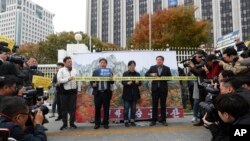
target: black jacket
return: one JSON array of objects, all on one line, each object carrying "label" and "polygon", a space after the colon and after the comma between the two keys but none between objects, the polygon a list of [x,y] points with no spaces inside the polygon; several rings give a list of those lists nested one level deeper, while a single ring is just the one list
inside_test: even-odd
[{"label": "black jacket", "polygon": [[234,125],[250,125],[250,112],[247,113],[247,114],[237,119],[233,124]]},{"label": "black jacket", "polygon": [[4,63],[0,65],[0,76],[8,75],[12,75],[16,76],[20,75],[18,74],[18,70],[14,63],[13,63],[6,61],[4,62],[2,62]]},{"label": "black jacket", "polygon": [[[141,81],[139,81],[139,84],[136,84],[135,81],[134,82],[133,80],[131,85],[126,84],[129,82],[127,81],[122,81],[123,87],[124,85],[123,90],[123,92],[122,96],[123,100],[130,101],[138,101],[136,100],[140,99],[140,93],[139,86],[141,85]],[[141,75],[137,72],[133,72],[127,71],[123,73],[123,76],[131,76],[129,77],[133,76],[138,77]]]},{"label": "black jacket", "polygon": [[230,133],[230,128],[234,129],[233,128],[233,126],[242,125],[250,125],[250,112],[247,113],[247,114],[241,117],[240,117],[237,119],[232,123],[225,123],[221,121],[221,122],[218,123],[220,124],[213,124],[208,126],[208,128],[210,131],[212,135],[212,141],[229,141]]},{"label": "black jacket", "polygon": [[[158,66],[156,65],[152,66],[151,66],[149,70],[146,72],[145,76],[150,76],[150,73],[157,73],[158,77],[165,76],[172,76],[171,73],[170,68],[164,65],[163,64],[162,68],[163,66],[161,74],[159,76],[158,71]],[[152,91],[156,91],[158,88],[158,83],[160,83],[160,87],[159,87],[161,91],[166,91],[167,93],[168,87],[168,81],[166,80],[162,80],[160,81],[152,81],[152,85],[151,89]]]},{"label": "black jacket", "polygon": [[11,137],[19,141],[47,141],[47,137],[44,131],[44,127],[41,125],[36,125],[33,133],[26,133],[15,123],[2,116],[0,116],[0,128],[5,128],[9,129],[10,133],[10,137]]},{"label": "black jacket", "polygon": [[[99,85],[99,81],[95,82],[97,81],[91,81],[90,83],[92,88],[93,88],[93,90],[92,94],[95,95],[97,94]],[[107,89],[110,94],[112,94],[111,87],[112,84],[114,84],[114,81],[108,81],[107,84]],[[96,69],[93,73],[92,77],[93,76],[99,76],[98,69]],[[96,82],[97,83],[97,87],[93,87],[93,84],[94,83]]]},{"label": "black jacket", "polygon": [[241,95],[239,96],[243,97],[248,103],[250,107],[250,91],[244,88],[240,88],[236,90],[236,94]]},{"label": "black jacket", "polygon": [[212,137],[211,141],[228,141],[231,139],[229,138],[230,132],[230,124],[225,123],[221,122],[218,124],[212,124],[208,126],[208,128],[210,131],[212,135]]}]

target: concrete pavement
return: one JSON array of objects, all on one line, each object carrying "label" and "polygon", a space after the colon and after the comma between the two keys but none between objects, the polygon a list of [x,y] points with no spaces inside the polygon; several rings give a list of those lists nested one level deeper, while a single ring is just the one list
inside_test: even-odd
[{"label": "concrete pavement", "polygon": [[45,125],[49,130],[47,132],[48,137],[48,141],[211,141],[211,135],[209,131],[203,127],[193,127],[190,121],[192,117],[190,116],[183,117],[185,118],[168,119],[169,126],[165,127],[158,123],[156,126],[150,127],[148,122],[145,121],[141,122],[137,122],[137,127],[124,127],[124,124],[120,124],[112,123],[110,125],[110,129],[105,129],[101,127],[100,129],[96,130],[93,129],[94,124],[90,123],[75,123],[79,127],[76,129],[68,129],[61,131],[59,129],[62,124],[62,121],[57,121],[56,123],[55,118],[49,119],[50,123]]}]

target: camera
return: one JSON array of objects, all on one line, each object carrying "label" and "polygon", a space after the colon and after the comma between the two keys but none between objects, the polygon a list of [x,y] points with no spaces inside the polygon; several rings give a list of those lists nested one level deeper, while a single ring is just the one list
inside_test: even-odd
[{"label": "camera", "polygon": [[26,91],[23,93],[23,97],[26,101],[26,103],[30,106],[32,106],[36,104],[36,102],[42,100],[40,99],[47,100],[48,98],[48,96],[44,96],[43,87],[37,87],[36,89],[32,89],[32,87],[26,87]]},{"label": "camera", "polygon": [[31,116],[35,117],[39,109],[40,110],[41,110],[43,114],[44,120],[43,119],[43,124],[48,123],[50,122],[45,118],[45,115],[49,113],[49,110],[47,106],[43,105],[34,105],[36,106],[31,106],[30,109],[30,113],[31,117],[30,115],[29,117],[25,124],[27,128],[28,131],[32,131],[34,126],[33,124],[33,120],[32,120]]},{"label": "camera", "polygon": [[44,105],[38,105],[40,106],[35,105],[37,106],[32,107],[31,111],[31,115],[35,116],[38,110],[41,110],[44,116],[49,113],[49,111],[48,107]]},{"label": "camera", "polygon": [[[47,100],[49,98],[46,96],[44,96],[43,89],[43,87],[38,87],[35,89],[26,90],[23,95],[23,96],[26,101],[26,102],[30,108],[30,116],[31,114],[34,118],[35,116],[36,115],[38,110],[41,110],[43,114],[44,118],[45,116],[45,115],[49,113],[49,110],[47,106],[42,104],[37,104],[37,101],[41,101],[43,98],[43,100]],[[26,126],[31,127],[33,127],[33,122],[31,118],[29,118],[26,123]],[[48,121],[45,117],[43,123],[48,123]]]},{"label": "camera", "polygon": [[24,61],[25,63],[25,58],[22,56],[8,56],[7,61],[17,64],[23,65]]},{"label": "camera", "polygon": [[[215,122],[219,120],[219,117],[216,109],[215,108],[214,103],[214,99],[219,95],[219,91],[218,87],[216,87],[213,85],[211,85],[211,80],[205,80],[201,83],[201,87],[202,85],[206,90],[208,93],[205,99],[205,101],[199,103],[199,105],[201,108],[201,114],[204,115],[206,114],[204,113],[207,113],[207,117],[206,120],[211,122]],[[213,81],[215,82],[217,80],[216,77]]]}]

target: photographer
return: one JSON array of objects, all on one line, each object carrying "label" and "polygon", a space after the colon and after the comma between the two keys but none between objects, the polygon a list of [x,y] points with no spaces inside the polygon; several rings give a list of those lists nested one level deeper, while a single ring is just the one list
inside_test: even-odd
[{"label": "photographer", "polygon": [[16,84],[17,78],[15,76],[11,75],[7,75],[5,76],[0,76],[0,96],[9,96],[16,95],[16,94],[20,96],[22,96],[22,95],[25,90],[26,89],[20,89],[17,93]]},{"label": "photographer", "polygon": [[62,88],[60,83],[58,82],[57,78],[57,74],[59,70],[60,69],[64,67],[64,64],[62,63],[57,63],[57,73],[55,73],[52,81],[53,87],[55,87],[54,93],[54,97],[52,107],[52,114],[49,118],[55,117],[56,105],[57,107],[58,118],[54,120],[57,121],[58,121],[62,119],[61,103],[60,96],[62,92]]},{"label": "photographer", "polygon": [[234,77],[234,73],[230,70],[222,70],[219,74],[218,79],[219,83],[224,79],[232,77]]},{"label": "photographer", "polygon": [[39,110],[32,119],[33,119],[33,124],[34,128],[33,132],[25,132],[26,128],[26,126],[25,125],[30,115],[29,112],[29,108],[27,104],[26,105],[25,100],[19,97],[4,97],[1,102],[0,105],[0,128],[5,128],[9,129],[10,133],[10,137],[11,137],[17,140],[28,141],[46,141],[47,139],[46,135],[44,131],[44,127],[41,125],[43,121],[43,115],[42,111]]},{"label": "photographer", "polygon": [[193,121],[197,121],[192,125],[197,126],[202,126],[203,124],[201,118],[202,120],[201,114],[199,117],[198,114],[200,110],[199,103],[199,102],[204,101],[207,94],[206,90],[205,89],[201,84],[206,77],[206,72],[204,67],[205,63],[204,59],[206,55],[206,54],[204,51],[201,50],[197,51],[193,58],[189,63],[190,72],[194,74],[194,75],[198,77],[197,84],[195,82],[193,95],[194,101],[194,118],[198,118],[200,119],[199,121],[195,120]]},{"label": "photographer", "polygon": [[230,47],[226,48],[223,52],[223,61],[221,61],[220,60],[219,65],[223,67],[224,70],[229,70],[234,71],[232,72],[236,75],[240,75],[244,74],[248,72],[248,68],[245,66],[241,66],[240,61],[244,60],[243,59],[242,57],[238,57],[237,55],[237,51],[232,47]]},{"label": "photographer", "polygon": [[221,83],[220,84],[220,93],[223,94],[235,93],[243,97],[249,104],[250,106],[250,91],[247,89],[243,87],[247,87],[244,85],[249,85],[250,78],[248,77],[245,78],[241,77],[233,77],[231,78],[223,79]]},{"label": "photographer", "polygon": [[211,79],[211,80],[218,76],[221,70],[220,65],[219,67],[219,62],[217,61],[217,57],[213,54],[211,54],[207,56],[206,59],[206,65],[204,66],[206,74],[207,74],[207,79]]},{"label": "photographer", "polygon": [[250,118],[249,105],[240,95],[234,94],[229,94],[227,95],[219,95],[216,99],[216,107],[219,116],[222,121],[218,122],[211,122],[207,120],[207,114],[203,117],[203,121],[205,126],[209,129],[212,135],[212,141],[229,141],[230,131],[230,127],[234,125],[250,125]]},{"label": "photographer", "polygon": [[0,47],[0,71],[1,69],[0,74],[0,76],[7,75],[13,75],[18,76],[18,71],[15,65],[15,64],[12,63],[8,61],[7,62],[8,56],[10,53],[11,52],[10,49],[9,49],[5,47]]},{"label": "photographer", "polygon": [[30,57],[28,61],[26,63],[25,61],[23,67],[21,71],[25,78],[24,77],[25,83],[25,85],[28,86],[32,86],[32,79],[33,75],[35,75],[44,76],[44,75],[41,71],[37,70],[38,66],[38,62],[37,61],[34,57]]}]

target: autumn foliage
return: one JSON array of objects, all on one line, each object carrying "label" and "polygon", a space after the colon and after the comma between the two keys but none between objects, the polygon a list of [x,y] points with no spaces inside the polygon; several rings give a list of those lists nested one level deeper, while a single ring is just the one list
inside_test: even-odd
[{"label": "autumn foliage", "polygon": [[[172,47],[196,47],[203,43],[208,43],[210,39],[209,34],[210,36],[210,25],[208,21],[201,20],[197,21],[194,16],[195,8],[193,7],[187,7],[181,6],[179,7],[161,10],[151,15],[151,33],[152,49],[161,49],[166,48],[166,44]],[[131,38],[129,47],[133,44],[133,48],[149,48],[149,15],[147,14],[140,18],[139,23],[137,23],[133,34]]]},{"label": "autumn foliage", "polygon": [[[26,43],[20,46],[20,47],[17,52],[18,55],[21,55],[27,58],[32,57],[36,57],[38,61],[39,64],[53,64],[57,63],[57,51],[61,49],[67,50],[66,49],[67,44],[76,44],[76,41],[74,37],[76,33],[74,32],[59,32],[61,33],[52,34],[47,37],[45,41],[42,41],[36,44],[32,43]],[[95,48],[98,50],[119,48],[116,45],[109,43],[102,42],[101,40],[95,37],[92,37],[92,48],[95,44]],[[89,46],[89,36],[86,34],[81,33],[82,37],[82,41],[79,42],[87,45],[85,46]]]}]

